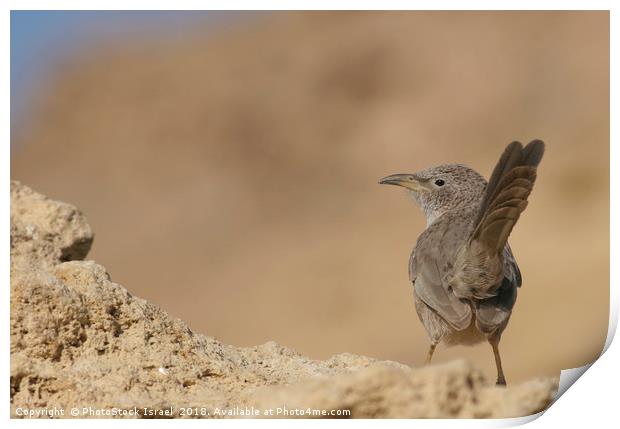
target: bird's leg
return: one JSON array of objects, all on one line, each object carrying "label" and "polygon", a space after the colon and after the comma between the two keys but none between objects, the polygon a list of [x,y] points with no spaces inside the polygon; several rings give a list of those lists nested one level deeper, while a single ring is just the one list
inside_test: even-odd
[{"label": "bird's leg", "polygon": [[490,343],[493,349],[495,360],[498,375],[496,384],[506,386],[506,380],[503,372],[499,350],[498,346],[499,342],[499,339],[493,338],[489,340],[489,344]]},{"label": "bird's leg", "polygon": [[431,343],[427,356],[425,363],[425,365],[429,365],[431,362],[432,357],[437,344],[438,343]]}]

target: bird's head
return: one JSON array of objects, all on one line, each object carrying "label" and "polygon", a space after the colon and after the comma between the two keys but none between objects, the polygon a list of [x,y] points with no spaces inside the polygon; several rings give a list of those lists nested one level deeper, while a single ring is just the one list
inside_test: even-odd
[{"label": "bird's head", "polygon": [[466,205],[479,204],[484,195],[484,191],[487,182],[481,175],[471,168],[457,164],[451,164],[434,167],[415,173],[390,175],[380,180],[379,183],[401,186],[409,190],[416,201],[421,207],[425,213],[429,224],[435,219],[447,211]]}]

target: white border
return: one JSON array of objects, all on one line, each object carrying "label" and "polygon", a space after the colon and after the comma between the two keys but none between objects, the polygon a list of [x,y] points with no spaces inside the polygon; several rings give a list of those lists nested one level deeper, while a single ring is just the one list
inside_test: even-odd
[{"label": "white border", "polygon": [[[2,219],[5,226],[1,233],[4,240],[2,274],[5,279],[4,304],[1,311],[6,324],[1,335],[5,346],[1,361],[6,375],[9,371],[9,333],[7,327],[9,320],[9,248],[8,244],[10,159],[9,148],[10,81],[9,77],[10,19],[9,10],[66,9],[93,10],[105,9],[126,10],[145,10],[149,9],[168,10],[199,10],[208,6],[208,10],[233,10],[237,9],[270,10],[364,9],[431,10],[517,10],[521,9],[540,10],[574,9],[585,10],[611,10],[611,119],[618,116],[618,88],[614,77],[618,75],[618,8],[612,0],[570,1],[529,0],[496,2],[490,1],[410,1],[384,0],[380,2],[319,0],[310,2],[213,0],[208,3],[190,0],[135,2],[112,0],[105,1],[95,0],[87,2],[75,0],[54,1],[27,0],[17,1],[11,0],[3,2],[3,40],[0,47],[4,64],[1,72],[2,80],[4,136],[2,165],[4,197],[2,201]],[[581,427],[585,424],[605,425],[616,421],[616,382],[620,379],[617,365],[620,354],[619,347],[611,343],[617,327],[618,309],[618,270],[614,267],[619,265],[617,242],[618,231],[616,219],[620,213],[617,198],[611,198],[611,269],[610,322],[604,355],[595,363],[582,379],[545,413],[543,417],[531,423],[532,427]],[[526,423],[537,416],[527,418],[499,420],[423,420],[341,421],[329,420],[320,422],[321,426],[344,425],[372,425],[410,427],[502,427]],[[617,127],[612,119],[610,133],[611,195],[617,197],[619,174],[613,167],[620,165],[617,144]],[[292,421],[246,421],[185,421],[189,425],[252,425],[267,427],[292,425]],[[80,426],[84,424],[84,420],[62,421],[22,421],[10,420],[11,425],[39,426]],[[115,425],[146,425],[153,426],[168,425],[169,421],[116,421],[94,420],[87,423],[96,427]],[[3,396],[5,400],[2,410],[3,421],[9,418],[9,393],[6,385]],[[318,422],[307,420],[294,421],[296,426],[307,427]]]}]

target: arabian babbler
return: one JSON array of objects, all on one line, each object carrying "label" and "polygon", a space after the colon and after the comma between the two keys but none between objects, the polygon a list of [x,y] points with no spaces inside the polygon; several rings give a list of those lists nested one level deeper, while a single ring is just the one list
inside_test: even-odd
[{"label": "arabian babbler", "polygon": [[525,209],[536,178],[537,169],[544,152],[544,142],[535,139],[524,147],[520,142],[513,142],[506,147],[488,182],[477,172],[463,165],[443,165],[411,174],[396,174],[381,179],[379,183],[402,186],[409,190],[426,215],[427,226],[418,239],[409,261],[409,276],[413,286],[416,311],[432,342],[425,362],[430,363],[434,351],[438,343],[471,345],[485,340],[492,346],[497,369],[497,384],[506,385],[498,345],[502,334],[508,323],[522,279],[520,271],[507,240],[520,215]]}]

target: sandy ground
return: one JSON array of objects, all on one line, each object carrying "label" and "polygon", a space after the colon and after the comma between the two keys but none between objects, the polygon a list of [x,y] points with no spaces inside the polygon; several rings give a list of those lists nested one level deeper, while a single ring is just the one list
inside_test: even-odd
[{"label": "sandy ground", "polygon": [[[420,366],[427,350],[427,339],[414,311],[407,275],[408,255],[425,223],[422,214],[403,191],[377,186],[377,179],[391,173],[408,172],[447,162],[465,163],[488,177],[504,145],[513,140],[544,139],[548,147],[530,203],[510,239],[525,280],[512,319],[501,344],[508,381],[518,381],[589,363],[600,353],[607,331],[609,296],[609,30],[607,13],[518,13],[491,14],[387,13],[316,13],[267,15],[215,34],[197,32],[169,43],[156,40],[103,45],[68,64],[41,97],[36,116],[22,133],[13,136],[12,176],[53,198],[70,201],[83,210],[97,234],[90,257],[105,265],[115,281],[187,322],[193,329],[232,344],[249,346],[275,340],[315,359],[346,351]],[[494,377],[493,355],[486,344],[469,348],[437,349],[437,363],[466,356],[490,378]]]}]

